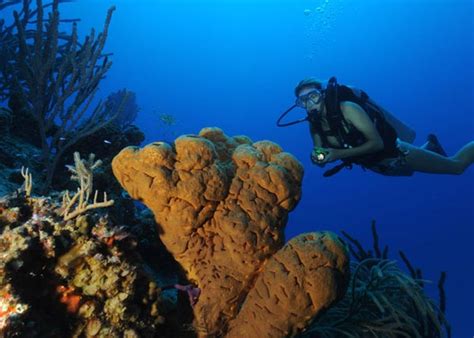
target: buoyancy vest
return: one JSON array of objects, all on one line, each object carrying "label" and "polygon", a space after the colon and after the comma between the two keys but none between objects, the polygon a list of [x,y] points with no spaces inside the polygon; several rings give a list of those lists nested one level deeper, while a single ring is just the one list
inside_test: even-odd
[{"label": "buoyancy vest", "polygon": [[326,108],[329,130],[323,130],[320,119],[315,116],[309,115],[309,121],[315,130],[321,138],[323,148],[334,148],[334,146],[329,144],[328,137],[332,136],[336,138],[341,146],[340,148],[350,148],[359,146],[367,141],[366,137],[350,123],[345,119],[340,107],[341,102],[347,101],[356,103],[365,111],[373,122],[383,141],[385,147],[381,151],[371,154],[344,159],[345,166],[349,166],[353,163],[358,164],[364,167],[368,167],[386,158],[398,157],[399,151],[397,144],[397,132],[386,120],[381,109],[370,101],[369,103],[369,96],[364,91],[346,86],[337,84],[336,80],[334,77],[329,80],[328,85],[325,91],[325,99],[324,103]]}]

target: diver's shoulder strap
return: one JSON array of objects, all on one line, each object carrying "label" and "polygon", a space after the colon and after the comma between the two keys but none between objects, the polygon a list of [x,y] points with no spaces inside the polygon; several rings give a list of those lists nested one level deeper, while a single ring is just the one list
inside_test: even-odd
[{"label": "diver's shoulder strap", "polygon": [[325,106],[326,105],[328,123],[330,128],[334,133],[334,134],[330,136],[335,136],[341,145],[347,144],[347,134],[344,127],[348,127],[349,125],[344,116],[340,106],[341,101],[351,100],[349,98],[348,88],[345,86],[336,83],[329,86],[326,90]]}]

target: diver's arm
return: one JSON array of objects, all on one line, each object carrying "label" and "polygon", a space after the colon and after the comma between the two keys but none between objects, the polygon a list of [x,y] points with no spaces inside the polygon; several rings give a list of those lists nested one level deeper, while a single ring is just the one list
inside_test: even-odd
[{"label": "diver's arm", "polygon": [[349,157],[354,157],[374,153],[383,150],[384,146],[383,139],[382,139],[373,122],[364,110],[356,103],[346,101],[341,103],[341,109],[346,120],[354,125],[354,127],[360,131],[364,135],[367,140],[366,142],[359,146],[347,149],[339,149],[336,156],[341,159]]}]

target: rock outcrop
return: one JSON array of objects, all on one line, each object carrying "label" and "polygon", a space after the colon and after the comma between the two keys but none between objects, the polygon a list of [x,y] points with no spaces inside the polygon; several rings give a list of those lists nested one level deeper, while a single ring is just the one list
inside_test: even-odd
[{"label": "rock outcrop", "polygon": [[101,217],[96,213],[88,216],[82,215],[66,222],[60,214],[62,206],[58,200],[48,197],[26,197],[21,195],[0,197],[0,337],[47,337],[130,337],[151,336],[161,329],[165,320],[161,312],[161,291],[155,280],[148,274],[145,263],[136,251],[136,240],[123,228],[116,226],[105,217]]}]

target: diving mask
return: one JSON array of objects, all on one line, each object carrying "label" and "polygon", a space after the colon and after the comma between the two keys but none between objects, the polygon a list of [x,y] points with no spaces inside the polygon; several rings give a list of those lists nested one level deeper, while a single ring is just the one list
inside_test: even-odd
[{"label": "diving mask", "polygon": [[309,101],[311,100],[313,104],[318,104],[322,101],[323,97],[323,96],[322,92],[316,89],[314,89],[306,94],[298,97],[295,102],[295,105],[302,108],[306,108],[308,104]]},{"label": "diving mask", "polygon": [[[281,127],[285,127],[293,125],[313,119],[320,111],[315,107],[311,107],[311,111],[307,109],[310,99],[313,105],[317,105],[325,101],[325,90],[314,89],[305,94],[300,96],[296,99],[295,104],[290,107],[285,111],[281,114],[277,121],[277,126]],[[306,117],[302,118],[289,122],[282,122],[286,115],[297,107],[302,108],[306,111]]]}]

